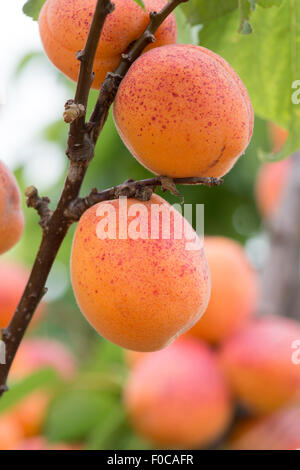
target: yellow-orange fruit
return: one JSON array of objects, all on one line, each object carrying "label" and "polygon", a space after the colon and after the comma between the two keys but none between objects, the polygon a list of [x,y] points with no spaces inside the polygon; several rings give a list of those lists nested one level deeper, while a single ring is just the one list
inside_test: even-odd
[{"label": "yellow-orange fruit", "polygon": [[[84,213],[79,223],[75,234],[71,258],[71,273],[73,289],[79,306],[85,316],[98,332],[107,339],[125,348],[140,351],[152,351],[163,348],[176,337],[194,324],[204,312],[208,302],[210,290],[210,280],[206,259],[199,238],[188,223],[173,207],[157,195],[153,195],[150,201],[142,202],[135,199],[109,201],[97,204]],[[188,243],[192,239],[196,242],[193,246]],[[109,233],[103,230],[107,226]],[[182,235],[178,232],[182,228]]]},{"label": "yellow-orange fruit", "polygon": [[247,147],[251,138],[253,129],[253,109],[246,89],[238,76],[226,61],[216,54],[202,47],[185,45],[170,45],[148,51],[135,61],[120,85],[114,105],[114,118],[119,133],[125,144],[139,162],[154,173],[174,177],[207,176],[220,177],[227,173]]},{"label": "yellow-orange fruit", "polygon": [[12,248],[19,240],[23,232],[24,226],[24,218],[21,206],[21,200],[19,188],[16,180],[14,176],[0,160],[0,255]]},{"label": "yellow-orange fruit", "polygon": [[285,158],[287,159],[276,162],[263,164],[259,169],[256,181],[255,193],[258,207],[263,217],[270,218],[275,215],[280,206],[288,180],[291,169],[291,158]]},{"label": "yellow-orange fruit", "polygon": [[269,124],[269,134],[272,146],[272,150],[275,154],[276,153],[280,151],[284,145],[286,141],[288,136],[288,132],[287,130],[282,128],[276,124],[271,122]]},{"label": "yellow-orange fruit", "polygon": [[[71,378],[75,372],[75,361],[73,355],[62,344],[55,340],[46,338],[23,340],[12,366],[10,377],[12,381],[20,380],[25,378],[25,376],[44,367],[52,367],[65,379]],[[23,436],[32,436],[38,434],[41,430],[52,395],[51,391],[47,389],[38,390],[23,399],[18,403],[9,411],[9,415],[17,422],[22,430]]]},{"label": "yellow-orange fruit", "polygon": [[[13,315],[22,295],[28,279],[29,277],[29,271],[23,265],[8,261],[4,261],[0,263],[0,328],[4,328],[7,327]],[[36,324],[44,313],[45,309],[45,303],[42,302],[39,306],[33,318],[32,325]]]},{"label": "yellow-orange fruit", "polygon": [[241,245],[235,241],[224,237],[206,237],[204,245],[205,251],[211,275],[211,284],[212,286],[211,295],[208,306],[204,315],[187,334],[191,334],[210,342],[217,343],[228,337],[247,322],[253,316],[258,298],[258,285],[257,276],[250,264],[244,251]]},{"label": "yellow-orange fruit", "polygon": [[22,431],[18,423],[9,413],[5,413],[0,415],[0,450],[13,450],[19,441],[22,437]]},{"label": "yellow-orange fruit", "polygon": [[134,428],[139,433],[161,447],[184,448],[204,447],[216,440],[223,433],[230,422],[232,414],[232,408],[229,390],[214,355],[204,343],[191,338],[181,338],[164,350],[153,353],[146,357],[132,369],[128,382],[125,388],[125,405]]},{"label": "yellow-orange fruit", "polygon": [[247,325],[224,343],[220,356],[221,363],[236,396],[241,403],[257,413],[266,413],[271,412],[291,402],[300,400],[300,369],[293,359],[293,344],[300,339],[300,324],[293,320],[269,316],[254,321]]},{"label": "yellow-orange fruit", "polygon": [[[79,62],[76,58],[76,53],[84,48],[97,0],[47,0],[41,11],[39,19],[39,26],[42,42],[46,53],[55,66],[72,80],[77,81],[79,69]],[[158,11],[168,2],[164,0],[144,0],[145,11],[133,0],[114,0],[115,10],[108,16],[104,25],[96,54],[94,65],[95,78],[92,87],[99,89],[107,73],[114,70],[120,62],[122,53],[125,53],[129,45],[143,33],[149,22],[149,12]],[[177,38],[177,30],[175,17],[172,13],[160,27],[155,35],[156,41],[147,47],[147,49],[161,46],[165,44],[175,43]]]},{"label": "yellow-orange fruit", "polygon": [[233,442],[230,448],[234,450],[300,450],[300,407],[290,407],[292,408],[283,409],[261,420],[257,425],[253,427]]}]

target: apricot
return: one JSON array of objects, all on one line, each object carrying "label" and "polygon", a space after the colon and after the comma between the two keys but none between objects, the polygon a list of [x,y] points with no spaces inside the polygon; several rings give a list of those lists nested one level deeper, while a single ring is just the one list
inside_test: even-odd
[{"label": "apricot", "polygon": [[228,337],[250,320],[254,313],[258,298],[258,283],[257,276],[250,264],[244,251],[241,245],[235,241],[224,237],[206,237],[204,245],[206,255],[211,275],[211,282],[212,288],[211,295],[208,306],[204,315],[187,334],[191,334],[212,343],[218,343]]},{"label": "apricot", "polygon": [[232,443],[231,449],[236,450],[296,450],[300,448],[300,406],[280,410],[273,414],[264,418],[255,426],[246,432]]},{"label": "apricot", "polygon": [[8,413],[0,415],[0,450],[13,450],[19,441],[22,437],[22,431],[17,421]]},{"label": "apricot", "polygon": [[[79,69],[79,62],[76,58],[76,53],[84,48],[97,0],[47,0],[41,11],[39,19],[39,26],[41,38],[45,51],[51,61],[60,71],[73,80],[77,82]],[[114,0],[115,10],[106,18],[96,54],[94,65],[95,78],[92,87],[99,89],[107,73],[114,70],[120,62],[122,53],[125,53],[129,45],[143,33],[149,22],[149,12],[158,11],[168,2],[164,0],[144,0],[145,11],[133,0]],[[155,34],[156,41],[150,45],[146,49],[176,42],[177,36],[177,30],[175,16],[171,13]]]},{"label": "apricot", "polygon": [[300,399],[300,368],[292,362],[293,353],[292,344],[300,338],[300,324],[293,320],[272,316],[268,316],[251,322],[225,342],[220,353],[220,361],[237,398],[241,403],[253,411],[260,414],[271,412]]},{"label": "apricot", "polygon": [[[9,261],[2,261],[0,264],[0,328],[6,328],[12,318],[23,292],[29,277],[29,270],[21,264]],[[43,301],[38,308],[33,318],[32,325],[36,324],[44,314],[45,310],[45,304]]]},{"label": "apricot", "polygon": [[280,206],[288,180],[291,171],[292,163],[290,158],[287,158],[281,161],[263,164],[260,168],[256,180],[255,193],[258,207],[263,217],[271,219],[275,215]]},{"label": "apricot", "polygon": [[154,173],[171,177],[184,177],[199,176],[220,177],[227,173],[247,147],[251,138],[253,129],[253,109],[246,89],[238,76],[226,61],[211,51],[202,47],[184,44],[164,46],[147,52],[136,60],[123,80],[119,88],[114,105],[114,119],[121,138],[130,151],[140,163]]},{"label": "apricot", "polygon": [[2,254],[10,249],[19,241],[24,229],[24,218],[21,206],[21,198],[19,188],[16,180],[14,176],[0,160],[0,254]]},{"label": "apricot", "polygon": [[268,125],[269,136],[271,141],[272,147],[272,153],[276,153],[280,151],[284,145],[287,139],[288,135],[288,131],[274,123],[270,122]]},{"label": "apricot", "polygon": [[148,438],[160,447],[185,448],[203,447],[209,445],[225,431],[230,422],[232,414],[232,407],[229,390],[223,375],[219,368],[214,354],[205,344],[194,339],[185,337],[179,339],[166,349],[150,354],[134,367],[131,372],[124,393],[124,402],[134,429],[144,437]]},{"label": "apricot", "polygon": [[[76,368],[74,357],[62,344],[55,340],[46,338],[34,339],[26,340],[22,342],[15,359],[12,367],[10,377],[12,381],[22,380],[25,376],[38,370],[45,367],[51,367],[57,371],[63,379],[70,379],[74,375]],[[10,410],[10,414],[19,425],[22,430],[24,436],[32,436],[37,434],[41,431],[52,395],[51,390],[45,389],[38,390],[23,399]]]},{"label": "apricot", "polygon": [[[153,351],[164,347],[196,322],[205,310],[209,299],[210,289],[210,279],[205,255],[198,237],[192,228],[174,208],[159,196],[153,195],[150,201],[142,202],[135,199],[116,200],[99,203],[85,212],[78,225],[74,239],[71,258],[71,276],[73,288],[79,307],[93,327],[104,337],[122,347],[138,351]],[[194,240],[192,246],[188,240]]]}]

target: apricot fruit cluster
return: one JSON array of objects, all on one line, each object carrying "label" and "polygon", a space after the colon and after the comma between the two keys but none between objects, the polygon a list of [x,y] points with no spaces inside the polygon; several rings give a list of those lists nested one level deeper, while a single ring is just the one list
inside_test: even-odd
[{"label": "apricot fruit cluster", "polygon": [[[46,53],[55,66],[72,80],[77,81],[79,70],[79,62],[76,58],[76,53],[84,48],[89,29],[96,5],[96,0],[47,0],[41,11],[39,19],[40,36]],[[149,12],[158,11],[166,4],[166,0],[144,0],[145,11],[133,0],[114,0],[115,10],[107,17],[103,28],[94,63],[95,78],[92,87],[99,89],[107,73],[113,71],[118,65],[121,59],[121,55],[126,52],[128,46],[144,32],[149,22]],[[155,34],[156,41],[148,46],[146,50],[155,47],[176,42],[177,36],[177,30],[175,16],[171,13]]]},{"label": "apricot fruit cluster", "polygon": [[19,240],[23,232],[24,226],[24,218],[21,206],[20,192],[15,177],[0,160],[0,237],[0,255],[12,248]]}]

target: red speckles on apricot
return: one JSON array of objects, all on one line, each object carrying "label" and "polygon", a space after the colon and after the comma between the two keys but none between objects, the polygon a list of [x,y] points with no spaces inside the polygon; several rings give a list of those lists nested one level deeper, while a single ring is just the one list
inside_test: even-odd
[{"label": "red speckles on apricot", "polygon": [[[190,45],[169,45],[149,51],[134,62],[120,86],[114,105],[114,119],[121,137],[128,148],[140,163],[155,173],[172,177],[211,176],[220,177],[229,171],[247,146],[252,135],[253,125],[253,110],[247,91],[240,79],[227,62],[216,54],[202,47]],[[160,125],[153,136],[147,125],[153,114]],[[141,101],[142,96],[145,107],[144,115],[136,112],[136,107]],[[144,129],[143,135],[137,134],[140,128]]]},{"label": "red speckles on apricot", "polygon": [[[55,66],[71,79],[77,82],[79,67],[79,63],[76,57],[76,53],[84,48],[92,17],[96,4],[96,0],[47,0],[42,9],[39,20],[40,33],[44,48],[46,53]],[[149,12],[160,10],[166,4],[166,0],[144,0],[146,12],[133,0],[114,0],[115,10],[107,18],[101,36],[94,63],[95,79],[93,83],[93,88],[99,88],[107,73],[114,70],[118,65],[121,59],[121,55],[128,48],[129,44],[138,38],[146,28],[149,21]],[[156,42],[148,46],[146,50],[166,44],[176,43],[177,31],[175,17],[172,13],[160,27],[155,35]]]},{"label": "red speckles on apricot", "polygon": [[[140,351],[152,351],[163,348],[178,335],[194,324],[204,311],[208,302],[210,291],[210,280],[205,256],[202,249],[188,250],[186,246],[187,240],[184,235],[177,240],[174,236],[174,218],[175,211],[166,201],[154,194],[149,202],[142,202],[132,199],[128,200],[128,213],[135,203],[145,207],[149,227],[140,227],[141,237],[137,239],[128,238],[122,239],[119,235],[119,200],[101,203],[91,208],[82,216],[74,238],[71,260],[71,273],[73,289],[79,306],[84,314],[97,331],[107,339],[125,348]],[[92,236],[101,218],[96,213],[105,204],[110,204],[115,208],[117,225],[116,237],[102,239]],[[170,239],[163,239],[161,217],[158,238],[151,237],[151,210],[153,205],[157,205],[171,216]],[[180,214],[176,212],[181,224],[184,220]],[[101,263],[97,257],[101,256]]]}]

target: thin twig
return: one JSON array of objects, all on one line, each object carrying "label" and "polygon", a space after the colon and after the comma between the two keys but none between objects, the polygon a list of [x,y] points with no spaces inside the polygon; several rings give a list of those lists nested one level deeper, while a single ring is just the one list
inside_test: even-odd
[{"label": "thin twig", "polygon": [[165,178],[159,176],[151,178],[137,181],[129,180],[122,184],[99,192],[94,188],[86,198],[79,198],[71,203],[68,209],[66,210],[65,215],[73,221],[78,221],[85,211],[97,203],[110,200],[117,199],[122,196],[138,199],[144,201],[150,200],[152,194],[158,186],[162,186],[166,190],[170,190],[172,188],[172,184],[189,185],[204,185],[209,187],[222,185],[223,180],[221,179],[210,177],[205,177],[175,178],[169,180],[171,185],[166,184]]}]

